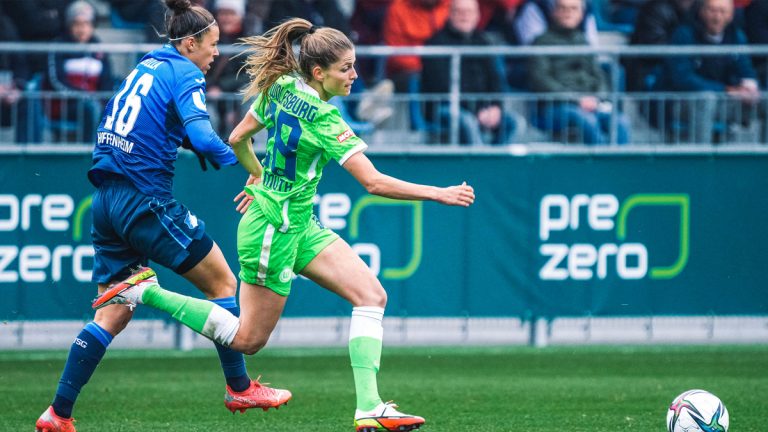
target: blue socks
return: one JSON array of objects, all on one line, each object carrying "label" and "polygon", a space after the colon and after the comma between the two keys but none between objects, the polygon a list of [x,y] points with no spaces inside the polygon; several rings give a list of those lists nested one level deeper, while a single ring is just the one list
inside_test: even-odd
[{"label": "blue socks", "polygon": [[[73,407],[82,388],[89,380],[105,353],[114,336],[92,321],[87,324],[76,338],[72,345],[52,403],[55,414],[64,418],[71,418]],[[246,370],[243,354],[215,343],[226,380],[231,389],[237,392],[246,390],[250,385],[250,379]],[[218,299],[210,300],[226,309],[235,316],[239,316],[240,310],[234,296]]]},{"label": "blue socks", "polygon": [[[246,390],[250,385],[250,378],[247,373],[244,358],[242,354],[222,345],[215,343],[215,346],[218,352],[221,364],[227,384],[233,391],[238,392]],[[212,302],[224,308],[235,316],[239,317],[240,313],[240,309],[234,296],[209,300]]]},{"label": "blue socks", "polygon": [[108,346],[113,339],[112,335],[93,322],[86,325],[77,337],[71,347],[52,405],[55,413],[60,417],[67,418],[71,417],[73,406],[82,388],[89,380],[102,358]]}]

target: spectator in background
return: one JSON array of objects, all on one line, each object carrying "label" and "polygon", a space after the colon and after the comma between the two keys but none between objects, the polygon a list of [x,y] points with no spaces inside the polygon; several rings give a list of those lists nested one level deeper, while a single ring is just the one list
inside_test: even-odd
[{"label": "spectator in background", "polygon": [[[421,46],[445,25],[450,11],[451,0],[393,0],[387,13],[383,26],[383,38],[387,46]],[[407,91],[409,82],[414,77],[420,74],[422,67],[421,59],[417,56],[390,56],[387,61],[387,74],[393,81],[397,92]]]},{"label": "spectator in background", "polygon": [[357,0],[350,20],[350,27],[354,42],[363,45],[375,45],[379,44],[383,41],[382,34],[383,23],[389,7],[393,0]]},{"label": "spectator in background", "polygon": [[[105,53],[95,52],[72,53],[50,52],[48,59],[48,69],[46,77],[46,88],[62,92],[74,92],[74,97],[61,100],[53,100],[45,108],[47,117],[56,120],[63,120],[77,123],[79,129],[76,133],[76,141],[89,141],[94,138],[98,119],[103,107],[102,103],[83,93],[112,90],[114,85],[109,58]],[[90,43],[98,43],[99,39],[94,34],[95,8],[86,0],[77,0],[66,9],[66,30],[63,35],[56,39],[56,42],[85,44]]]},{"label": "spectator in background", "polygon": [[[386,13],[393,0],[357,0],[350,20],[351,40],[357,45],[371,46],[383,44],[383,25]],[[383,78],[386,58],[380,57],[358,57],[356,68],[360,76],[368,85]]]},{"label": "spectator in background", "polygon": [[275,0],[246,0],[246,14],[244,20],[244,33],[248,35],[258,35],[262,34],[268,30],[267,21],[271,5]]},{"label": "spectator in background", "polygon": [[488,35],[493,35],[498,42],[505,43],[514,43],[514,28],[513,24],[519,7],[526,0],[479,0],[480,12],[480,19],[478,25],[478,29],[485,31]]},{"label": "spectator in background", "polygon": [[[16,0],[11,2],[5,2],[5,11],[12,21],[19,24],[17,28],[22,42],[49,42],[62,34],[65,30],[65,24],[64,20],[65,12],[73,0]],[[47,58],[44,53],[40,54],[29,54],[27,59],[31,74],[44,73],[47,68]]]},{"label": "spectator in background", "polygon": [[[673,33],[681,23],[690,22],[690,12],[695,0],[651,0],[642,6],[635,25],[634,31],[630,38],[629,45],[664,45],[669,43]],[[636,57],[626,58],[624,63],[626,72],[626,83],[628,91],[649,91],[653,90],[663,62],[662,58]]]},{"label": "spectator in background", "polygon": [[[25,87],[29,76],[29,72],[25,55],[18,53],[0,52],[0,127],[7,128],[15,125],[17,129],[17,141],[22,142],[28,141],[26,134],[32,131],[23,130],[27,123],[21,117],[28,118],[32,114],[23,112],[26,105],[21,102],[21,92]],[[5,3],[0,3],[0,42],[19,42],[19,36],[15,24],[5,13],[4,8]]]},{"label": "spectator in background", "polygon": [[745,9],[753,3],[764,3],[764,0],[734,0],[734,16],[733,21],[737,27],[743,29],[745,26]]},{"label": "spectator in background", "polygon": [[349,21],[346,16],[342,13],[336,0],[277,0],[272,2],[266,23],[266,30],[270,29],[290,18],[296,17],[305,19],[313,23],[317,26],[323,26],[335,28],[346,35],[350,35],[350,26]]},{"label": "spectator in background", "polygon": [[[768,44],[768,1],[758,0],[751,3],[745,10],[745,29],[747,37],[750,43],[755,44]],[[768,87],[767,79],[768,75],[768,58],[765,56],[757,56],[752,59],[755,67],[758,79],[764,88]]]},{"label": "spectator in background", "polygon": [[[535,56],[530,59],[529,74],[529,86],[533,91],[540,92],[577,93],[576,97],[569,101],[550,100],[540,103],[534,121],[539,128],[558,134],[576,131],[585,144],[594,145],[608,144],[612,116],[617,121],[617,144],[626,144],[629,140],[629,128],[626,118],[607,102],[599,100],[599,94],[609,91],[606,77],[596,58],[589,55],[579,56]],[[585,4],[583,0],[556,0],[549,29],[534,41],[534,46],[588,46],[587,38],[580,27],[585,11]]]},{"label": "spectator in background", "polygon": [[637,18],[641,15],[640,11],[643,6],[653,0],[610,0],[609,9],[611,23],[619,24],[632,25],[636,22]]},{"label": "spectator in background", "polygon": [[[698,143],[709,143],[712,139],[713,127],[717,121],[728,125],[736,121],[746,123],[750,117],[759,97],[759,92],[755,73],[748,55],[728,54],[717,56],[676,56],[665,59],[664,68],[660,82],[662,90],[689,92],[702,92],[700,101],[685,105],[681,120],[693,128],[694,140]],[[674,45],[742,45],[747,43],[746,35],[733,24],[734,5],[733,0],[703,0],[694,23],[679,27],[672,36],[670,43]],[[669,112],[676,113],[678,109],[670,109]]]},{"label": "spectator in background", "polygon": [[[521,6],[514,23],[514,30],[517,44],[522,45],[531,45],[535,39],[547,31],[550,24],[554,19],[554,13],[556,0],[528,0]],[[582,18],[577,26],[584,34],[589,44],[595,46],[598,44],[598,33],[596,20],[593,14],[588,11],[585,4],[584,12],[581,13]]]},{"label": "spectator in background", "polygon": [[129,25],[138,25],[149,22],[150,18],[150,14],[153,10],[154,3],[159,3],[155,0],[107,0],[110,6],[110,13],[119,17],[118,21],[113,19],[113,26],[115,21],[129,23]]},{"label": "spectator in background", "polygon": [[[555,6],[555,0],[526,0],[518,9],[517,14],[512,22],[511,31],[507,31],[509,43],[515,45],[531,45],[535,39],[546,31],[552,21],[552,16]],[[525,91],[529,90],[524,83],[527,81],[528,73],[527,67],[528,59],[521,57],[511,57],[506,60],[507,81],[513,89]],[[585,9],[584,17],[579,24],[579,29],[583,31],[590,45],[597,46],[598,42],[598,36],[597,21],[594,15],[589,10]]]},{"label": "spectator in background", "polygon": [[[241,100],[220,100],[222,93],[236,93],[249,82],[249,77],[245,72],[239,73],[244,61],[243,57],[233,58],[228,54],[220,54],[214,61],[206,77],[208,94],[211,102],[214,102],[219,116],[218,128],[220,136],[230,132],[239,122],[241,115],[240,108]],[[213,8],[214,16],[218,24],[220,33],[218,44],[223,45],[236,43],[240,37],[246,36],[243,29],[246,4],[245,0],[217,0]]]},{"label": "spectator in background", "polygon": [[[459,116],[460,143],[472,145],[493,144],[507,144],[515,128],[514,119],[503,111],[500,102],[493,100],[476,100],[471,97],[476,94],[497,94],[502,92],[502,73],[493,57],[481,57],[465,56],[461,58],[460,89],[463,95]],[[470,46],[491,45],[484,32],[478,30],[480,10],[477,0],[453,0],[448,20],[444,28],[426,42],[425,46]],[[434,93],[447,94],[450,90],[451,74],[450,59],[445,57],[429,57],[423,59],[421,90],[425,93]],[[449,103],[440,102],[428,106],[428,118],[436,118],[442,132],[450,130],[451,115]]]}]

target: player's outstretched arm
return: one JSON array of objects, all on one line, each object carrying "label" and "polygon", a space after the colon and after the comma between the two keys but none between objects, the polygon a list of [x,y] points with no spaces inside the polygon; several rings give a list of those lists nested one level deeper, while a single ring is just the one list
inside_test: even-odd
[{"label": "player's outstretched arm", "polygon": [[361,152],[350,157],[343,166],[370,194],[382,196],[394,199],[409,200],[431,200],[447,205],[467,207],[475,201],[474,189],[465,182],[460,185],[443,188],[406,182],[379,172],[367,157]]}]

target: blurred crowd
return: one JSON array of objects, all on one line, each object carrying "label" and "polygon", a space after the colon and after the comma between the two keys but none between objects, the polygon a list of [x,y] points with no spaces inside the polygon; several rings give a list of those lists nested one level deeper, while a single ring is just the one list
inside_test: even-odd
[{"label": "blurred crowd", "polygon": [[[447,142],[451,121],[458,120],[461,145],[495,145],[515,142],[527,123],[556,139],[595,145],[611,143],[621,145],[631,142],[632,120],[607,96],[611,92],[700,92],[703,97],[684,101],[655,100],[636,112],[652,127],[679,125],[696,142],[725,141],[730,125],[746,126],[765,119],[765,101],[760,98],[768,72],[766,59],[727,53],[717,56],[632,57],[622,58],[621,80],[611,80],[601,59],[589,55],[517,57],[462,56],[459,88],[463,95],[457,116],[446,98],[428,97],[448,94],[452,82],[449,57],[391,56],[387,58],[358,56],[359,79],[348,102],[334,101],[350,124],[360,133],[370,132],[400,114],[391,101],[396,94],[427,95],[426,102],[408,105],[407,125],[432,134],[432,142]],[[260,34],[289,17],[303,17],[317,25],[334,27],[346,33],[357,46],[599,46],[602,34],[618,35],[628,45],[735,45],[768,43],[768,0],[192,0],[213,12],[219,24],[222,45],[234,43],[242,36]],[[0,127],[16,126],[16,142],[39,142],[40,128],[31,120],[40,116],[57,127],[61,139],[87,143],[93,136],[103,103],[95,98],[71,97],[86,92],[113,91],[124,76],[114,71],[109,52],[0,53]],[[124,43],[163,43],[164,5],[158,0],[0,0],[0,42],[68,43],[99,43],[99,28],[126,30]],[[244,59],[220,55],[207,75],[208,101],[236,93],[247,82],[247,75],[238,72]],[[241,105],[221,103],[213,107],[222,134],[229,130],[240,116]],[[63,96],[36,105],[20,97],[22,90],[57,91]],[[536,102],[512,108],[500,94],[540,93]]]}]

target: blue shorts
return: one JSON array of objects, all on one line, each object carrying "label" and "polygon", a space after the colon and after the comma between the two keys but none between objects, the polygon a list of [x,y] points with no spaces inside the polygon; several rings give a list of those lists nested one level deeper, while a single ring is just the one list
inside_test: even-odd
[{"label": "blue shorts", "polygon": [[93,224],[91,233],[95,254],[92,282],[102,284],[124,279],[130,275],[132,268],[147,264],[151,260],[180,274],[186,273],[206,257],[213,247],[213,241],[205,232],[205,224],[184,206],[175,200],[158,199],[141,193],[127,179],[109,178],[94,193],[92,206]]}]

